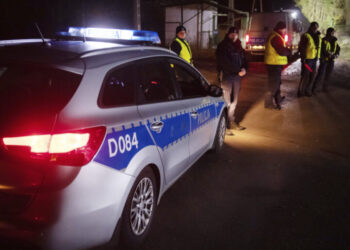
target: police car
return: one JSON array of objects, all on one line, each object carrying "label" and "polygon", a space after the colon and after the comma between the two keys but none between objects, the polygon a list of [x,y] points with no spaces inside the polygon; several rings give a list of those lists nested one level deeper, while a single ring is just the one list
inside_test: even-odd
[{"label": "police car", "polygon": [[[168,50],[157,46],[144,45],[150,43],[159,43],[159,37],[155,32],[110,29],[80,28],[73,27],[56,39],[5,41],[0,41],[0,237],[38,245],[45,249],[84,249],[107,243],[120,233],[120,241],[127,246],[137,246],[143,241],[149,231],[156,207],[165,191],[193,164],[208,150],[218,152],[224,143],[226,124],[226,106],[221,96],[221,88],[209,85],[205,79],[197,70]],[[143,45],[134,45],[135,40]]]}]

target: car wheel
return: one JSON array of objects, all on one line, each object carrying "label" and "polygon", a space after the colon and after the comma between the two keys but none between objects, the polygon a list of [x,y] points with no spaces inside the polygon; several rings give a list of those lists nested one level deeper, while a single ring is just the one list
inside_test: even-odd
[{"label": "car wheel", "polygon": [[224,143],[225,136],[226,132],[227,123],[225,114],[223,113],[220,118],[217,129],[213,145],[212,151],[215,153],[219,153]]},{"label": "car wheel", "polygon": [[157,201],[157,190],[156,179],[153,172],[150,168],[146,168],[140,173],[135,182],[130,192],[124,208],[122,216],[121,235],[121,242],[123,246],[130,248],[136,248],[143,242],[147,235],[150,229],[151,223],[153,219],[155,213]]}]

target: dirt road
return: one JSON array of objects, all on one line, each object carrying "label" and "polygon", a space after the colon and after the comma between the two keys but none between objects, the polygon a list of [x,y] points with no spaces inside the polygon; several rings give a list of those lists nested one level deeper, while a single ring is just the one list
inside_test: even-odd
[{"label": "dirt road", "polygon": [[[226,137],[224,150],[219,157],[208,154],[201,158],[164,196],[159,206],[151,234],[145,243],[143,249],[300,249],[350,249],[350,244],[350,152],[350,89],[332,87],[329,93],[323,93],[313,97],[296,98],[297,80],[284,81],[282,91],[286,98],[281,111],[263,109],[264,86],[266,79],[262,65],[255,64],[248,75],[243,79],[242,90],[238,105],[239,118],[247,130],[235,133],[234,137]],[[214,65],[210,63],[200,63],[200,69],[209,80],[213,81],[215,77]]]}]

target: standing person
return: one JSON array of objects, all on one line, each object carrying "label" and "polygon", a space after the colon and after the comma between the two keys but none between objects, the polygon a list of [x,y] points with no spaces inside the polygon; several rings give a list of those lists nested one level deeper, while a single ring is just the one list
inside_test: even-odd
[{"label": "standing person", "polygon": [[331,27],[327,29],[326,36],[322,39],[321,52],[320,60],[320,64],[316,78],[313,87],[313,93],[316,93],[321,86],[323,91],[328,91],[328,87],[330,76],[333,70],[334,66],[334,61],[339,55],[340,51],[340,47],[337,42],[337,38],[334,36],[335,32],[334,28]]},{"label": "standing person", "polygon": [[319,26],[317,22],[312,22],[307,32],[302,35],[299,45],[299,50],[301,58],[301,79],[299,84],[298,93],[298,97],[305,96],[312,96],[312,84],[316,71],[316,67],[317,61],[320,56],[321,46],[321,41],[320,34],[318,31]]},{"label": "standing person", "polygon": [[183,26],[181,25],[176,28],[176,36],[171,44],[170,49],[176,53],[177,54],[183,59],[192,65],[193,65],[193,62],[191,49],[189,43],[185,40],[186,36],[186,28]]},{"label": "standing person", "polygon": [[[235,111],[237,104],[240,90],[241,86],[241,78],[246,74],[247,64],[244,55],[244,51],[242,47],[241,42],[238,37],[239,31],[236,27],[230,27],[223,41],[219,43],[216,51],[218,79],[220,83],[220,77],[222,72],[222,79],[221,86],[223,90],[223,95],[225,100],[228,105],[228,120],[229,122],[228,129],[244,130],[246,128],[241,126],[236,122],[235,117]],[[229,135],[233,135],[233,133],[229,131]]]},{"label": "standing person", "polygon": [[286,34],[286,26],[285,22],[278,22],[272,32],[269,36],[265,45],[265,54],[264,61],[266,65],[268,74],[268,80],[267,93],[265,97],[265,108],[274,108],[280,110],[282,101],[285,97],[281,95],[280,87],[281,83],[281,74],[284,67],[288,62],[287,56],[291,55],[291,50],[287,48],[286,43],[284,39],[284,35]]}]

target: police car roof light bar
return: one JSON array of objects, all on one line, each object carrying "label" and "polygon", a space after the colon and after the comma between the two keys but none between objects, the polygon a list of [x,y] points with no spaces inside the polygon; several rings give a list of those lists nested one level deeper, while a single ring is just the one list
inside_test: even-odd
[{"label": "police car roof light bar", "polygon": [[161,42],[158,33],[154,31],[137,30],[117,29],[103,28],[85,27],[87,28],[81,27],[69,27],[68,32],[58,32],[59,36],[60,35],[71,37],[77,37],[97,39],[118,40],[131,41],[150,42],[156,44],[160,44]]}]

